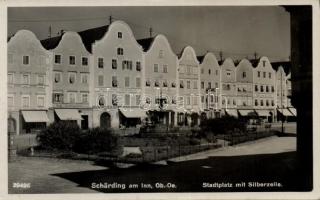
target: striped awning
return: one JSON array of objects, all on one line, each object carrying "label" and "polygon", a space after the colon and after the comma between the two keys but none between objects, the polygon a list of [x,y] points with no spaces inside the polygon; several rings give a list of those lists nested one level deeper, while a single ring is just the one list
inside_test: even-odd
[{"label": "striped awning", "polygon": [[22,111],[22,115],[25,121],[26,122],[30,123],[31,122],[47,122],[49,121],[46,111]]},{"label": "striped awning", "polygon": [[291,107],[289,108],[288,108],[291,113],[295,116],[297,116],[297,112],[295,108]]},{"label": "striped awning", "polygon": [[287,109],[278,109],[278,110],[282,115],[287,116],[295,116]]},{"label": "striped awning", "polygon": [[270,111],[266,110],[255,110],[258,115],[258,116],[265,117],[270,116]]},{"label": "striped awning", "polygon": [[78,110],[76,109],[55,109],[55,113],[56,113],[60,120],[82,120],[82,118]]},{"label": "striped awning", "polygon": [[123,115],[127,118],[145,118],[147,117],[146,112],[145,110],[138,108],[119,108],[119,109]]}]

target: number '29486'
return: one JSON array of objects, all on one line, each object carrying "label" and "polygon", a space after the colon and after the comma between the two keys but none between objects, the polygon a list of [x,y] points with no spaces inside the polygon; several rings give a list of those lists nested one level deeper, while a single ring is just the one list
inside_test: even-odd
[{"label": "number '29486'", "polygon": [[14,188],[30,188],[31,184],[29,183],[21,183],[15,182],[17,183],[13,183],[12,186]]}]

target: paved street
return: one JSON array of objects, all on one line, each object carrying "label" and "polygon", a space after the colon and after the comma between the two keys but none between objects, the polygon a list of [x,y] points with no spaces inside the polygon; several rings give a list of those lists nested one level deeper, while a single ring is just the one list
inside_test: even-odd
[{"label": "paved street", "polygon": [[[153,185],[158,182],[163,183],[172,183],[178,186],[177,188],[137,189],[127,189],[125,192],[129,192],[184,191],[224,191],[217,189],[205,189],[201,188],[201,184],[205,181],[229,181],[231,182],[247,180],[274,181],[278,181],[290,188],[290,184],[295,183],[291,178],[294,171],[292,165],[295,159],[295,137],[277,137],[275,136],[254,142],[250,142],[232,147],[228,147],[218,150],[213,150],[171,160],[168,165],[157,165],[155,164],[134,166],[129,168],[109,168],[107,164],[82,161],[65,160],[61,160],[45,158],[29,158],[19,157],[18,161],[9,164],[9,193],[84,193],[100,191],[101,192],[124,192],[122,189],[91,189],[91,184],[95,182],[100,183],[106,182],[111,183],[129,184],[145,182]],[[11,188],[13,182],[26,183],[31,183],[31,188],[27,189]]]}]

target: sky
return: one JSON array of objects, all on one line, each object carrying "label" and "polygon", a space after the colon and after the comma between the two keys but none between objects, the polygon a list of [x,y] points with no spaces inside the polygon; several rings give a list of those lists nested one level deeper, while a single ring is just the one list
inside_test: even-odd
[{"label": "sky", "polygon": [[223,58],[230,57],[235,60],[246,58],[252,59],[255,51],[260,56],[266,56],[272,61],[288,61],[290,53],[290,14],[282,7],[274,6],[178,6],[165,7],[161,6],[145,7],[141,6],[129,7],[112,7],[32,7],[8,8],[8,36],[12,35],[20,29],[25,29],[30,30],[35,33],[38,39],[44,39],[49,37],[49,26],[51,26],[52,36],[56,36],[60,30],[73,31],[79,31],[109,24],[109,16],[111,15],[114,20],[123,20],[130,26],[136,38],[139,39],[149,37],[149,30],[151,26],[153,30],[153,36],[160,33],[165,35],[168,39],[173,49],[176,53],[180,53],[184,47],[190,45],[195,49],[197,55],[203,55],[208,51],[213,52],[219,58],[219,52],[222,51]]}]

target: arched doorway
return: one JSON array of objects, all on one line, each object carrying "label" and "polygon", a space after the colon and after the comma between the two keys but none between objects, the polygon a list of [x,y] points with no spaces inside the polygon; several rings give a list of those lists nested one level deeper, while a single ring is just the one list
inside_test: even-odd
[{"label": "arched doorway", "polygon": [[110,128],[111,126],[111,117],[109,113],[105,112],[101,114],[100,119],[100,127],[103,128]]},{"label": "arched doorway", "polygon": [[199,115],[196,113],[192,113],[190,117],[191,117],[191,125],[192,127],[198,125],[198,121]]}]

